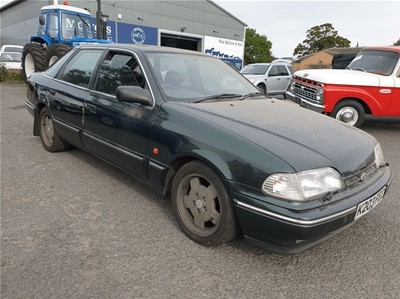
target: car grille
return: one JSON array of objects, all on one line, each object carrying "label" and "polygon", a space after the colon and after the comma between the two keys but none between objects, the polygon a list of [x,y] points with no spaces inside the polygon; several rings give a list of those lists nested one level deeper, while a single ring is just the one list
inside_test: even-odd
[{"label": "car grille", "polygon": [[295,81],[294,89],[291,90],[294,94],[314,103],[321,104],[322,104],[322,102],[317,100],[316,97],[317,93],[315,92],[322,87],[322,85],[314,81],[295,76],[293,77]]},{"label": "car grille", "polygon": [[371,178],[376,173],[377,169],[375,163],[372,164],[344,178],[345,183],[347,187],[353,186],[364,182]]}]

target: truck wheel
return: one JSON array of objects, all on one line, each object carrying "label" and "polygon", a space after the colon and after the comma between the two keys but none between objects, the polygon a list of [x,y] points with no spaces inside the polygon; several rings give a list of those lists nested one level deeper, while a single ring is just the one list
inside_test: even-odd
[{"label": "truck wheel", "polygon": [[28,78],[35,72],[42,72],[45,68],[45,50],[42,46],[38,44],[31,43],[25,45],[23,49],[22,56],[22,63],[23,75],[26,83]]},{"label": "truck wheel", "polygon": [[176,174],[173,180],[171,192],[171,203],[179,224],[184,233],[192,240],[204,246],[217,246],[231,241],[236,238],[239,232],[236,217],[233,206],[233,202],[220,177],[210,168],[204,164],[198,161],[192,161],[181,167]]},{"label": "truck wheel", "polygon": [[266,86],[262,84],[261,84],[257,85],[257,86],[264,95],[268,95],[267,94]]},{"label": "truck wheel", "polygon": [[349,125],[357,127],[361,127],[365,119],[365,110],[361,104],[353,100],[345,100],[338,103],[330,115],[334,118],[343,122]]},{"label": "truck wheel", "polygon": [[65,55],[65,54],[71,50],[71,47],[67,45],[63,44],[52,44],[48,49],[46,55],[46,66],[48,67],[55,63],[58,59]]}]

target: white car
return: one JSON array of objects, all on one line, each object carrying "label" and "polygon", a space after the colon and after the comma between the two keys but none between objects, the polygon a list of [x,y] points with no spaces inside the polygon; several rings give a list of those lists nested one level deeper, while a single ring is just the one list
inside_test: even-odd
[{"label": "white car", "polygon": [[288,62],[278,61],[270,63],[260,63],[250,64],[244,67],[240,72],[252,83],[256,86],[266,95],[278,95],[280,94],[285,96],[285,93],[292,77],[293,72],[294,72],[292,67]]},{"label": "white car", "polygon": [[21,61],[23,47],[22,46],[14,45],[5,45],[1,47],[0,52],[0,64],[4,66],[5,68],[9,70],[14,69],[18,70],[22,68],[21,64],[22,60]]}]

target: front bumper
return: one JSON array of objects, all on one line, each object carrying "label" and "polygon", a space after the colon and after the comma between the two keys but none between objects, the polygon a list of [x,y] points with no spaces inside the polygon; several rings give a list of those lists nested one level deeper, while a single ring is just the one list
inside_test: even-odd
[{"label": "front bumper", "polygon": [[281,254],[296,254],[316,245],[340,232],[355,223],[355,217],[358,204],[371,197],[384,188],[386,193],[392,179],[392,173],[389,167],[385,167],[382,171],[379,178],[370,185],[354,192],[350,196],[334,202],[309,209],[290,209],[286,204],[286,207],[279,207],[272,205],[265,201],[261,202],[247,194],[233,192],[233,196],[235,203],[235,208],[241,229],[246,239],[257,246],[265,249],[269,251]]},{"label": "front bumper", "polygon": [[289,91],[286,91],[286,95],[288,99],[298,104],[302,107],[306,108],[319,113],[322,113],[325,108],[325,106],[324,105],[320,105],[307,100],[301,97],[296,95]]}]

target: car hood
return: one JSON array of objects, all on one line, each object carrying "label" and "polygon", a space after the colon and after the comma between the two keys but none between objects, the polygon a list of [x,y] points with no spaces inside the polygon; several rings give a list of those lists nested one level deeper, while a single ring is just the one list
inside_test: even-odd
[{"label": "car hood", "polygon": [[344,124],[336,120],[300,107],[290,102],[274,99],[264,99],[258,100],[230,101],[194,103],[168,103],[199,117],[208,123],[212,123],[261,147],[284,160],[293,167],[296,171],[300,171],[329,166],[335,168],[345,176],[370,164],[374,161],[374,154],[375,138],[356,128]]},{"label": "car hood", "polygon": [[354,70],[348,70],[338,69],[340,70],[330,69],[317,70],[311,69],[313,70],[305,70],[297,71],[294,75],[318,82],[328,84],[349,85],[372,86],[381,86],[382,80],[385,81],[385,76]]}]

